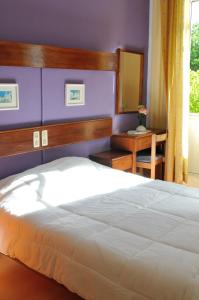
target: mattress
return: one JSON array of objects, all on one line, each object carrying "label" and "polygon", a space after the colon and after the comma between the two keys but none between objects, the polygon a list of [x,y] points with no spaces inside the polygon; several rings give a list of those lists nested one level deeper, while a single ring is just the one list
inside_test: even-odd
[{"label": "mattress", "polygon": [[17,259],[31,268],[53,279],[62,284],[85,299],[94,300],[195,300],[199,300],[199,190],[166,182],[149,180],[142,177],[105,167],[93,162],[88,159],[71,157],[61,159],[0,181],[0,252]]}]

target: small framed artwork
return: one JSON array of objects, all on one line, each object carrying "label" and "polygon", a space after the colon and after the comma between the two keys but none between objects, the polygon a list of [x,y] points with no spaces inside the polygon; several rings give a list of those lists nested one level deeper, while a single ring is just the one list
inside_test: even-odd
[{"label": "small framed artwork", "polygon": [[85,84],[65,84],[65,105],[68,106],[72,106],[85,105]]},{"label": "small framed artwork", "polygon": [[0,110],[15,110],[19,109],[19,97],[18,84],[0,84]]}]

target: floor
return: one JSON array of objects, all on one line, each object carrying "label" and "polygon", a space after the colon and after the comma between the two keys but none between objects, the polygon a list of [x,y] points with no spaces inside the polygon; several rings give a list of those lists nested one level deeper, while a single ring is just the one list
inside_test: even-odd
[{"label": "floor", "polygon": [[70,292],[61,285],[57,284],[54,280],[49,279],[29,269],[23,265],[1,254],[0,255],[0,300],[55,300],[84,300],[76,295]]},{"label": "floor", "polygon": [[198,187],[199,189],[199,174],[189,173],[188,178],[188,180],[187,185],[191,187]]}]

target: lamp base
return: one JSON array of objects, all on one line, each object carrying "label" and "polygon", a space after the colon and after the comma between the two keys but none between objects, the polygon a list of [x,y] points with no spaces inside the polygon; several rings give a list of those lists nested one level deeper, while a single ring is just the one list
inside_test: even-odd
[{"label": "lamp base", "polygon": [[144,132],[147,131],[145,126],[141,125],[139,125],[136,129],[136,131],[140,132]]}]

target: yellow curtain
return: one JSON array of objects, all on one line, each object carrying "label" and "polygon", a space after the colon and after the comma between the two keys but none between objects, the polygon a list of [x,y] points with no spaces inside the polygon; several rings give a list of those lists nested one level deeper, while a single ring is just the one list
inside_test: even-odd
[{"label": "yellow curtain", "polygon": [[[165,48],[164,50],[165,43],[167,36],[167,24],[166,17],[162,18],[161,13],[161,5],[167,2],[163,0],[151,0],[151,9],[150,24],[149,51],[149,57],[148,86],[149,110],[149,127],[154,128],[165,129],[167,121],[166,112],[166,88],[165,83],[166,79],[165,74],[164,60],[164,56]],[[166,13],[166,11],[163,12]]]},{"label": "yellow curtain", "polygon": [[[190,55],[189,51],[190,47],[190,0],[151,0],[157,4],[157,5],[153,7],[153,15],[155,7],[157,9],[156,14],[160,14],[160,34],[158,43],[158,47],[161,54],[161,76],[156,78],[156,81],[162,81],[159,86],[159,90],[165,93],[160,92],[161,97],[152,98],[152,92],[150,95],[150,117],[152,125],[155,119],[156,124],[162,124],[162,114],[156,112],[157,107],[165,107],[163,114],[167,121],[168,137],[167,145],[166,162],[165,179],[169,181],[174,181],[180,184],[187,179],[188,140],[188,118],[189,96],[189,65]],[[162,82],[165,84],[162,88]],[[152,86],[149,90],[153,90]]]}]

